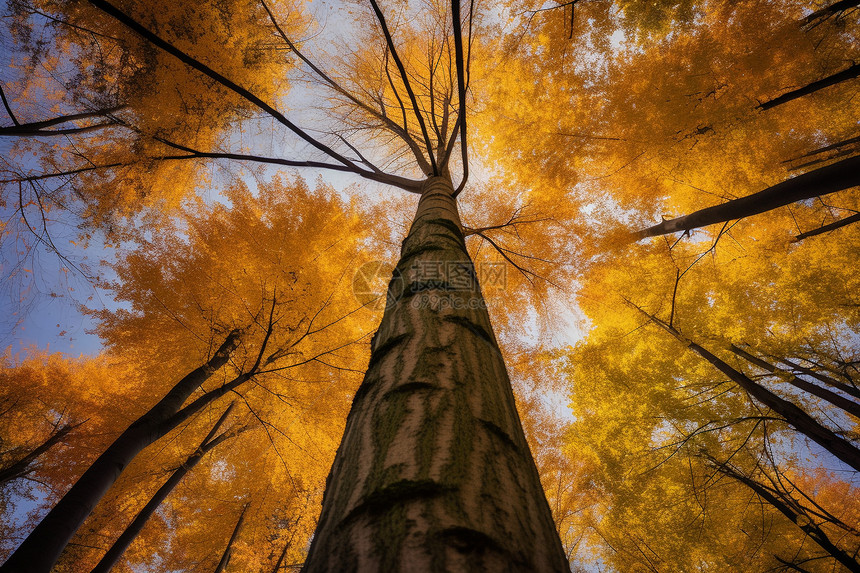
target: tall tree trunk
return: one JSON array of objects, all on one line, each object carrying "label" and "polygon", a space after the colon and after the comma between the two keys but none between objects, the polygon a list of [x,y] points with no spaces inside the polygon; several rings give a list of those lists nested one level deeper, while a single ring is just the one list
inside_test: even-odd
[{"label": "tall tree trunk", "polygon": [[860,404],[844,397],[837,393],[802,379],[759,358],[731,343],[728,347],[730,351],[757,366],[780,377],[788,383],[831,404],[860,419]]},{"label": "tall tree trunk", "polygon": [[363,382],[355,396],[345,431],[327,482],[322,511],[303,573],[428,571],[454,573],[462,571],[567,572],[569,568],[519,420],[510,383],[465,244],[451,181],[435,176],[426,181],[415,217],[388,290],[388,303],[379,329],[371,342],[371,360]]},{"label": "tall tree trunk", "polygon": [[860,75],[860,64],[854,64],[851,66],[841,71],[806,85],[802,87],[788,92],[774,99],[759,105],[758,108],[762,110],[766,110],[804,96],[833,85],[856,78]]},{"label": "tall tree trunk", "polygon": [[768,211],[794,202],[843,190],[860,184],[860,156],[855,156],[812,171],[807,172],[751,195],[693,212],[687,215],[667,220],[653,226],[634,233],[634,240],[682,231],[686,231],[716,223],[720,223],[747,217]]},{"label": "tall tree trunk", "polygon": [[734,467],[727,464],[721,464],[713,460],[712,465],[716,470],[748,487],[761,498],[769,503],[798,527],[818,545],[849,571],[853,573],[860,573],[860,563],[852,556],[838,547],[828,536],[824,530],[807,515],[799,511],[792,506],[791,500],[783,500],[768,488],[742,473]]},{"label": "tall tree trunk", "polygon": [[228,432],[215,437],[215,435],[233,408],[233,403],[225,411],[198,447],[171,475],[168,479],[157,491],[117,539],[96,566],[92,569],[91,573],[107,573],[114,567],[130,545],[138,536],[146,523],[160,505],[189,471],[193,469],[206,453],[231,436]]},{"label": "tall tree trunk", "polygon": [[139,452],[172,429],[170,424],[165,424],[178,410],[195,389],[226,363],[239,341],[239,331],[233,331],[207,362],[194,370],[177,383],[165,397],[128,427],[96,460],[51,510],[0,568],[0,573],[48,573],[65,547],[101,498]]},{"label": "tall tree trunk", "polygon": [[221,558],[214,571],[214,573],[223,573],[231,558],[232,554],[232,548],[234,543],[237,538],[243,524],[246,512],[248,508],[248,504],[246,504],[243,509],[226,546]]}]

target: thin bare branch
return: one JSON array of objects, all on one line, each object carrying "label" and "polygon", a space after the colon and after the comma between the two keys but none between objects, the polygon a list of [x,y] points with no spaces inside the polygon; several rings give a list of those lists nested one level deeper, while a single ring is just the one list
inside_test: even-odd
[{"label": "thin bare branch", "polygon": [[414,112],[420,126],[431,165],[432,175],[436,176],[440,175],[435,159],[432,146],[424,119],[422,115],[414,92],[412,88],[404,66],[398,54],[383,14],[376,0],[370,0],[371,5],[384,35],[392,57],[398,69],[402,81],[409,97]]},{"label": "thin bare branch", "polygon": [[[384,126],[401,137],[413,152],[422,170],[426,172],[428,166],[426,159],[421,152],[420,148],[409,133],[405,119],[405,109],[404,113],[404,124],[402,128],[385,115],[364,102],[343,87],[308,58],[288,37],[278,22],[265,0],[260,0],[278,34],[287,45],[290,50],[316,74],[326,85],[364,111],[382,122]],[[358,151],[353,148],[356,153],[361,156]],[[395,94],[399,98],[395,89]]]},{"label": "thin bare branch", "polygon": [[454,198],[463,190],[467,182],[469,173],[468,165],[466,114],[466,85],[463,43],[460,15],[460,0],[452,0],[452,13],[455,54],[455,62],[457,73],[457,82],[459,102],[459,108],[457,124],[459,128],[462,165],[462,180],[454,192]]},{"label": "thin bare branch", "polygon": [[172,55],[187,65],[195,69],[232,91],[268,114],[308,144],[345,166],[352,173],[378,181],[378,174],[362,168],[307,133],[270,105],[249,91],[184,52],[145,27],[130,16],[105,0],[87,0],[94,6],[117,20],[141,36],[152,44]]},{"label": "thin bare branch", "polygon": [[20,124],[17,119],[10,106],[3,89],[2,84],[0,84],[0,100],[1,98],[6,111],[14,125],[18,126]]}]

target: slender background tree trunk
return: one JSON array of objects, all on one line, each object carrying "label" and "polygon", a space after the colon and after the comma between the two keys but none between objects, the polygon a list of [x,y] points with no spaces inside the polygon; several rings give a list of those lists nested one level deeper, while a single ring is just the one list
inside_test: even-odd
[{"label": "slender background tree trunk", "polygon": [[825,388],[820,387],[812,383],[802,379],[788,372],[784,371],[769,363],[755,356],[733,344],[729,344],[728,349],[735,354],[745,359],[749,362],[767,371],[780,376],[783,380],[797,388],[824,400],[852,415],[860,419],[860,403],[855,402]]},{"label": "slender background tree trunk", "polygon": [[776,495],[750,477],[744,475],[731,466],[724,464],[713,463],[714,469],[734,479],[748,487],[762,499],[768,502],[802,530],[809,538],[852,573],[860,573],[860,564],[855,557],[844,551],[831,540],[823,529],[806,515],[801,513]]},{"label": "slender background tree trunk", "polygon": [[13,480],[26,475],[32,471],[34,462],[41,456],[58,443],[62,442],[68,433],[78,427],[80,424],[73,425],[67,424],[57,430],[37,447],[17,461],[7,467],[0,470],[0,484]]},{"label": "slender background tree trunk", "polygon": [[860,185],[860,156],[855,156],[799,175],[756,193],[697,211],[677,218],[665,220],[660,223],[634,233],[634,240],[694,229],[709,225],[752,216],[798,201],[832,193]]},{"label": "slender background tree trunk", "polygon": [[796,404],[777,395],[748,377],[700,345],[686,337],[673,327],[638,307],[635,307],[657,325],[669,333],[685,346],[703,358],[733,381],[754,400],[769,408],[778,415],[792,428],[816,443],[855,470],[860,471],[860,450],[851,442],[821,424]]},{"label": "slender background tree trunk", "polygon": [[108,573],[113,568],[140,533],[145,525],[161,504],[185,476],[189,472],[193,469],[206,453],[235,434],[224,433],[217,437],[215,435],[234,407],[232,402],[195,451],[177,468],[140,511],[93,569],[89,573]]},{"label": "slender background tree trunk", "polygon": [[833,85],[849,80],[857,78],[860,74],[860,64],[855,64],[850,67],[816,81],[810,83],[798,89],[790,91],[774,99],[759,105],[758,108],[762,110],[770,109],[787,102],[804,96]]},{"label": "slender background tree trunk", "polygon": [[320,519],[303,572],[307,573],[385,571],[478,571],[567,572],[569,568],[518,416],[510,383],[465,244],[451,182],[436,176],[425,183],[419,206],[388,291],[388,303],[380,327],[372,341],[370,365],[354,401],[326,487]]},{"label": "slender background tree trunk", "polygon": [[232,555],[233,545],[238,537],[242,527],[247,509],[248,509],[248,504],[246,504],[242,511],[220,560],[213,573],[222,573],[228,565]]},{"label": "slender background tree trunk", "polygon": [[824,225],[816,229],[799,234],[794,238],[793,242],[798,242],[806,238],[829,232],[834,230],[860,221],[860,213],[850,216],[826,225]]},{"label": "slender background tree trunk", "polygon": [[165,428],[162,423],[178,410],[195,389],[226,363],[238,343],[239,331],[230,332],[225,341],[205,363],[188,374],[173,387],[164,398],[128,427],[93,463],[28,536],[0,569],[0,573],[48,573],[56,562],[63,550],[103,496],[118,478],[127,465],[146,447],[167,433],[170,428]]}]

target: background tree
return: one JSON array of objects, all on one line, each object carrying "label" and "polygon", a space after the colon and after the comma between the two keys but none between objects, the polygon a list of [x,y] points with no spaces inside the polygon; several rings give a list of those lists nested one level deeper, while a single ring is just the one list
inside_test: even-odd
[{"label": "background tree", "polygon": [[[596,546],[621,569],[640,567],[692,568],[696,562],[681,562],[677,541],[701,547],[707,567],[763,570],[796,564],[809,571],[830,570],[857,550],[856,525],[848,498],[819,499],[815,487],[799,498],[839,517],[845,526],[828,524],[825,538],[836,540],[828,550],[815,543],[782,510],[741,479],[726,484],[715,469],[729,463],[736,477],[760,476],[763,470],[791,476],[790,480],[824,479],[830,487],[855,487],[852,470],[790,429],[779,410],[766,407],[736,384],[725,365],[800,408],[856,449],[856,396],[852,395],[853,376],[837,363],[852,363],[856,352],[850,342],[856,331],[856,317],[846,301],[852,299],[853,279],[847,257],[855,257],[854,250],[832,240],[788,246],[787,220],[774,217],[746,233],[736,228],[716,244],[658,242],[629,248],[592,267],[588,285],[581,292],[580,304],[596,326],[567,358],[577,421],[573,429],[574,443],[597,456],[607,507],[599,512]],[[701,524],[682,535],[653,535],[653,521],[637,525],[633,517],[641,514],[683,522]],[[684,350],[690,339],[718,357],[724,366],[718,370],[709,358]],[[749,495],[762,509],[756,535],[750,535]],[[739,549],[747,543],[766,544],[759,551],[748,547],[731,563],[719,565],[723,556],[735,555],[727,540]],[[670,321],[681,334],[678,341],[664,331]],[[616,531],[627,531],[637,541],[619,539]],[[702,462],[701,451],[717,461],[715,466]],[[688,514],[678,514],[667,507],[687,508]],[[655,312],[664,327],[652,325]],[[822,523],[817,516],[807,523]]]},{"label": "background tree", "polygon": [[[262,495],[266,484],[255,483],[251,475],[281,476],[284,489],[275,488],[285,503],[319,493],[325,464],[317,468],[317,478],[306,468],[333,446],[331,413],[344,406],[354,358],[361,353],[350,348],[364,337],[353,317],[361,308],[348,293],[337,292],[346,261],[356,260],[359,219],[325,188],[312,193],[301,181],[270,183],[260,198],[255,198],[241,184],[230,192],[232,207],[196,205],[183,221],[184,229],[164,229],[156,239],[125,255],[115,268],[121,282],[106,287],[115,289],[115,296],[130,303],[128,308],[98,311],[103,339],[111,342],[114,355],[138,377],[139,396],[127,420],[132,421],[167,394],[176,381],[174,372],[187,372],[197,366],[195,352],[175,352],[177,348],[209,350],[210,344],[221,345],[225,335],[230,342],[218,367],[170,404],[167,417],[153,409],[146,416],[160,415],[154,440],[165,436],[171,458],[163,459],[158,453],[146,455],[105,501],[107,507],[93,515],[67,555],[68,563],[91,564],[125,524],[109,517],[119,502],[125,514],[143,505],[162,480],[152,477],[152,464],[179,463],[197,437],[186,438],[213,423],[209,414],[218,401],[238,397],[243,416],[258,425],[257,436],[236,438],[235,455],[219,458],[222,466],[199,491],[239,487],[239,479],[225,479],[234,472],[250,480],[241,496]],[[32,545],[46,555],[48,544],[37,529],[16,552],[31,566],[36,562],[26,551]],[[248,533],[266,527],[266,508],[248,514]],[[199,519],[186,517],[182,527],[176,528],[167,537],[181,536],[183,527],[196,528],[195,535],[217,524],[201,525]],[[313,201],[316,213],[296,217],[305,201]],[[48,539],[61,550],[65,542],[55,534]],[[134,502],[122,499],[137,482]],[[300,250],[307,256],[304,267],[294,254]],[[255,466],[250,476],[236,465]],[[196,502],[183,504],[194,515]],[[244,459],[255,449],[260,450],[253,459]],[[66,513],[55,507],[58,520]],[[234,563],[243,561],[234,550]],[[237,497],[235,493],[219,498],[225,500]],[[151,564],[158,554],[146,557]],[[288,477],[294,470],[301,478]]]},{"label": "background tree", "polygon": [[76,467],[89,464],[104,441],[102,435],[114,431],[123,421],[121,417],[109,415],[110,411],[122,411],[119,405],[136,397],[134,386],[108,385],[110,375],[123,380],[123,368],[113,368],[107,360],[76,360],[35,350],[22,360],[7,354],[2,367],[3,389],[2,457],[5,470],[13,470],[6,474],[2,487],[3,535],[3,551],[8,552],[20,539],[20,530],[32,526],[34,504],[52,504],[75,480]]},{"label": "background tree", "polygon": [[[518,2],[512,11],[520,32],[497,46],[511,56],[498,69],[493,101],[478,117],[479,129],[493,130],[494,142],[486,150],[506,171],[549,194],[565,192],[588,227],[575,263],[582,265],[578,302],[593,330],[562,361],[568,372],[575,421],[567,438],[571,454],[597,470],[588,474],[602,496],[591,512],[590,546],[582,547],[578,557],[586,562],[596,556],[620,570],[771,570],[830,570],[841,567],[833,556],[804,537],[784,514],[760,497],[759,525],[753,527],[748,510],[752,490],[714,483],[714,472],[697,457],[704,446],[718,461],[738,464],[748,476],[772,465],[765,453],[769,447],[779,471],[807,477],[814,472],[852,488],[855,474],[813,446],[811,450],[768,412],[756,407],[717,371],[707,372],[708,363],[683,355],[625,299],[647,310],[775,392],[796,403],[837,434],[856,445],[855,390],[856,320],[850,259],[856,257],[856,236],[850,223],[857,210],[856,180],[829,190],[807,185],[805,200],[737,222],[745,213],[733,213],[709,228],[637,247],[621,246],[633,231],[676,216],[727,207],[766,188],[780,189],[812,180],[817,168],[832,171],[855,161],[856,112],[845,105],[856,96],[856,81],[846,80],[763,111],[757,106],[849,67],[856,49],[856,15],[850,8],[838,19],[807,28],[811,13],[826,6],[786,2],[655,4],[654,18],[635,21],[636,9],[576,2],[571,30],[571,11]],[[731,350],[733,344],[780,368],[770,371]],[[828,511],[849,513],[847,499],[829,498]],[[850,555],[856,550],[856,538],[834,533]],[[817,387],[836,391],[841,407],[822,397]],[[678,524],[701,524],[678,532]]]},{"label": "background tree", "polygon": [[[744,377],[801,410],[849,446],[855,439],[855,228],[841,222],[859,212],[852,170],[857,116],[851,104],[857,81],[849,77],[857,47],[855,5],[794,2],[571,2],[460,6],[457,2],[392,6],[360,3],[353,24],[337,26],[338,43],[304,32],[314,27],[309,15],[262,3],[237,22],[229,9],[211,22],[223,22],[242,47],[223,66],[212,49],[223,30],[205,38],[177,25],[178,13],[150,14],[152,7],[94,1],[84,8],[61,5],[42,12],[60,22],[49,35],[75,54],[99,51],[90,39],[94,21],[115,32],[116,54],[147,59],[155,72],[178,66],[207,94],[228,95],[211,104],[220,119],[254,109],[243,124],[210,122],[210,138],[168,138],[134,117],[135,102],[106,98],[97,106],[20,117],[17,107],[34,92],[7,90],[9,121],[3,129],[36,157],[54,158],[55,167],[33,172],[24,160],[6,182],[22,214],[37,181],[103,182],[120,171],[132,180],[161,185],[171,176],[160,166],[183,165],[181,174],[202,163],[313,167],[425,194],[413,226],[397,199],[374,205],[376,236],[396,245],[408,233],[369,368],[356,399],[307,568],[325,568],[326,546],[388,564],[407,558],[361,542],[362,535],[388,524],[394,532],[409,510],[439,517],[460,501],[469,508],[469,483],[453,455],[423,456],[452,435],[451,419],[476,429],[469,453],[497,450],[529,492],[508,497],[521,516],[542,505],[536,479],[540,476],[568,551],[581,564],[610,563],[620,570],[818,569],[837,567],[839,555],[852,555],[854,519],[828,491],[852,491],[851,474],[722,376]],[[563,436],[564,448],[538,454],[538,473],[521,464],[528,450],[503,376],[489,387],[475,372],[502,370],[488,315],[479,310],[442,312],[457,277],[446,271],[429,279],[415,274],[415,267],[465,261],[500,262],[507,266],[510,291],[486,289],[509,363],[526,364],[513,378],[522,395],[522,416],[534,447]],[[441,534],[427,545],[445,559],[461,559],[448,549],[468,535],[490,562],[496,558],[533,569],[502,518],[494,527],[472,518],[457,526],[440,518],[423,530]],[[134,198],[88,221],[115,235],[123,212],[147,215],[125,220],[122,237],[158,246],[143,225],[158,222],[185,232],[186,222],[167,222],[168,201],[149,207]],[[658,238],[630,246],[631,231],[704,209],[744,216],[676,241]],[[821,184],[820,174],[843,170],[829,196],[793,204],[773,203],[757,216],[731,209],[760,191]],[[140,348],[141,356],[170,355],[162,339],[124,328],[121,313],[101,313],[104,331],[116,349]],[[97,173],[96,153],[57,137],[95,138],[96,134],[131,133],[106,145],[133,162]],[[168,287],[141,309],[152,318],[163,312],[180,276],[141,255],[120,280],[135,281],[135,269],[160,274]],[[568,341],[559,329],[577,316],[555,286],[575,287],[588,337],[572,349],[540,352]],[[288,64],[293,99],[245,74]],[[550,418],[554,390],[568,383],[576,419],[558,423]],[[165,528],[185,550],[201,529],[192,511]],[[230,498],[218,527],[221,553],[248,498]],[[705,362],[653,327],[657,319],[716,358]],[[93,78],[59,88],[108,93],[126,77]],[[486,392],[448,401],[451,380],[472,380]],[[255,507],[231,547],[236,560],[253,527]],[[27,25],[14,18],[25,52],[39,47]],[[431,205],[429,189],[441,184],[463,207],[462,220],[444,192]],[[287,58],[248,57],[256,45],[279,49]],[[342,544],[325,530],[340,523],[357,541]],[[323,94],[314,110],[297,109],[311,90]],[[538,554],[535,562],[560,563],[561,548]],[[211,285],[203,281],[191,309],[198,313]],[[271,547],[269,563],[284,562],[283,546]],[[248,295],[249,308],[265,308],[265,295]],[[303,219],[314,213],[316,199],[292,216]],[[550,538],[547,517],[528,517]],[[128,156],[129,142],[146,142],[140,155]],[[181,340],[166,327],[152,328],[166,340]],[[441,379],[442,366],[469,365]],[[349,192],[376,200],[375,187]],[[156,248],[157,256],[168,261],[176,248]],[[222,322],[191,322],[202,333]],[[545,371],[558,373],[562,385],[547,384]],[[471,412],[450,409],[449,403],[472,403]],[[57,151],[31,143],[53,138]],[[178,267],[192,276],[204,265]]]}]

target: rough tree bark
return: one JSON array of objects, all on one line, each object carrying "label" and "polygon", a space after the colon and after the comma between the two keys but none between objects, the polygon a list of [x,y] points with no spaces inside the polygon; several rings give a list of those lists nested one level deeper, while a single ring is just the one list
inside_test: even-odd
[{"label": "rough tree bark", "polygon": [[425,181],[418,209],[388,290],[388,303],[380,326],[371,344],[371,358],[364,380],[355,396],[345,431],[327,482],[322,512],[303,572],[427,571],[566,572],[569,568],[519,420],[510,383],[465,244],[451,181],[440,176]]},{"label": "rough tree bark", "polygon": [[140,451],[164,435],[174,427],[175,415],[187,398],[218,369],[225,365],[239,341],[239,331],[232,331],[208,361],[188,374],[173,387],[170,392],[146,413],[129,426],[96,460],[42,520],[8,559],[0,569],[0,573],[48,573],[68,543],[98,502],[118,478],[121,473]]}]

